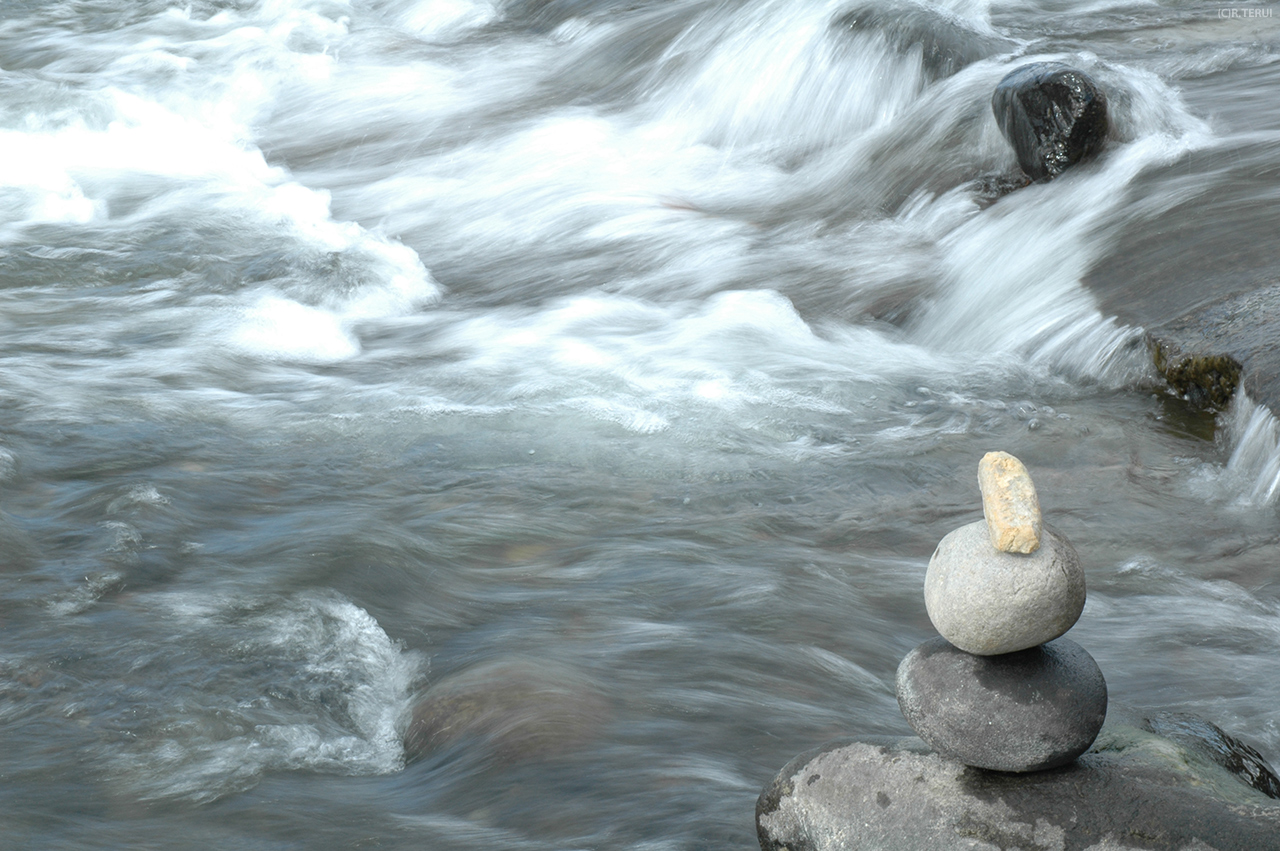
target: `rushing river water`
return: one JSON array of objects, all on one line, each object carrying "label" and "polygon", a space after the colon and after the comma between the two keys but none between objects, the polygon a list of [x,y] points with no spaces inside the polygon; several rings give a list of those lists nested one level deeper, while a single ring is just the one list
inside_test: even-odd
[{"label": "rushing river water", "polygon": [[[1280,31],[1271,6],[1175,2],[904,3],[846,0],[6,0],[0,7],[0,830],[5,848],[382,849],[752,849],[755,795],[790,756],[840,734],[908,732],[892,693],[897,661],[933,631],[923,610],[923,570],[939,538],[980,515],[975,464],[991,448],[1017,453],[1034,473],[1048,520],[1077,545],[1089,580],[1089,603],[1071,636],[1096,656],[1116,702],[1201,713],[1280,761],[1280,538],[1276,420],[1244,399],[1214,418],[1167,394],[1154,379],[1140,332],[1104,315],[1080,280],[1131,234],[1174,205],[1250,188],[1273,205],[1280,166]],[[1108,90],[1114,129],[1103,157],[1054,181],[995,197],[1017,166],[989,111],[992,86],[1018,62],[1058,58],[1087,70]],[[459,718],[432,751],[405,753],[413,703],[430,687],[453,689]],[[1166,235],[1181,250],[1235,252],[1189,233]]]}]

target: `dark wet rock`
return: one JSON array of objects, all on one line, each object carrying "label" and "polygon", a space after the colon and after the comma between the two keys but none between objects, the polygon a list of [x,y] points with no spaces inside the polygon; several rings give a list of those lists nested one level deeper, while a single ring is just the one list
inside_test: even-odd
[{"label": "dark wet rock", "polygon": [[921,51],[922,66],[930,79],[939,79],[953,74],[968,65],[1011,48],[1013,43],[994,35],[977,32],[964,26],[959,20],[927,6],[901,6],[890,9],[867,3],[844,13],[833,21],[832,28],[838,31],[856,33],[879,33],[894,49],[904,53],[918,46]]},{"label": "dark wet rock", "polygon": [[1023,651],[995,656],[978,656],[961,651],[940,637],[922,643],[904,658],[897,672],[897,697],[907,723],[935,750],[966,765],[1009,772],[1037,771],[1069,763],[1090,747],[1103,724],[1107,709],[1106,682],[1092,657],[1077,644],[1065,638]]},{"label": "dark wet rock", "polygon": [[1052,179],[1069,167],[1097,153],[1104,143],[1108,130],[1107,104],[1105,95],[1085,72],[1054,63],[1032,63],[1012,71],[997,84],[991,102],[994,115],[1002,133],[1014,150],[1021,168],[1033,180],[1038,182]]},{"label": "dark wet rock", "polygon": [[1280,780],[1257,750],[1226,733],[1214,724],[1189,713],[1160,713],[1145,720],[1143,728],[1173,741],[1206,757],[1269,797],[1280,800]]},{"label": "dark wet rock", "polygon": [[408,759],[420,758],[458,744],[471,744],[490,749],[501,762],[554,757],[592,741],[609,717],[611,705],[590,680],[571,667],[542,660],[509,659],[481,664],[447,677],[432,685],[416,703],[404,744]]},{"label": "dark wet rock", "polygon": [[1210,744],[1193,732],[1166,737],[1153,732],[1141,718],[1128,711],[1114,711],[1092,748],[1073,764],[1033,774],[1008,774],[972,768],[932,753],[923,741],[913,738],[871,737],[833,741],[794,758],[757,799],[757,834],[763,851],[946,851],[953,849],[1048,851],[1128,851],[1132,849],[1244,851],[1280,851],[1280,803],[1258,792],[1245,776],[1202,754]]},{"label": "dark wet rock", "polygon": [[973,180],[969,185],[980,208],[984,209],[1006,195],[1031,184],[1031,179],[1024,174],[1018,171],[1017,173],[999,173],[987,174]]}]

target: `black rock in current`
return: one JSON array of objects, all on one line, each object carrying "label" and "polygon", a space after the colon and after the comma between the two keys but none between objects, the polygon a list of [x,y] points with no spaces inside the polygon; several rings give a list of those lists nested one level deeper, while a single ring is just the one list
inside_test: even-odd
[{"label": "black rock in current", "polygon": [[918,646],[904,658],[897,672],[897,697],[904,716],[916,733],[939,753],[970,766],[1008,772],[1036,771],[1068,764],[1091,746],[1106,717],[1107,685],[1096,663],[1080,645],[1063,638],[1026,650],[994,656],[978,656],[961,651],[939,636]]},{"label": "black rock in current", "polygon": [[997,84],[991,100],[994,115],[1003,135],[1013,148],[1021,168],[1033,180],[1039,182],[1051,179],[1072,165],[1096,153],[1102,146],[1108,130],[1107,102],[1104,94],[1089,76],[1078,70],[1054,63],[1032,63],[1012,71]]},{"label": "black rock in current", "polygon": [[1233,774],[1249,785],[1271,798],[1280,800],[1280,779],[1257,750],[1226,733],[1216,725],[1189,713],[1160,713],[1147,718],[1143,723],[1143,729],[1173,741],[1205,757]]}]

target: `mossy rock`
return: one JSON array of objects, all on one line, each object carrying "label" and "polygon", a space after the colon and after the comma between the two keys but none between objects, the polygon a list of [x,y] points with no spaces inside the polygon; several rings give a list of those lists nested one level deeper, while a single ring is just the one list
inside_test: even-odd
[{"label": "mossy rock", "polygon": [[1168,343],[1152,340],[1153,360],[1157,369],[1176,393],[1198,407],[1217,409],[1226,408],[1242,378],[1242,365],[1230,355],[1179,355]]}]

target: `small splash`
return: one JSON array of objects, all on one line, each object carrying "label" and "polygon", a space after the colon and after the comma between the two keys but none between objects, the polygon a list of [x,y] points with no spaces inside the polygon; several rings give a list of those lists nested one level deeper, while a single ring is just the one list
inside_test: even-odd
[{"label": "small splash", "polygon": [[[88,574],[83,577],[83,584],[76,586],[69,592],[55,598],[48,603],[48,611],[55,616],[62,617],[80,614],[90,609],[103,597],[124,588],[124,575],[118,572],[110,570]],[[125,524],[106,524],[123,528],[115,529],[117,533],[117,547],[127,546],[129,535],[133,530]]]},{"label": "small splash", "polygon": [[169,504],[169,499],[159,492],[155,486],[148,484],[140,484],[131,487],[119,496],[111,500],[106,509],[107,515],[113,515],[121,511],[144,506],[160,506]]},{"label": "small splash", "polygon": [[1242,391],[1238,391],[1227,411],[1223,414],[1227,444],[1231,447],[1231,454],[1217,482],[1234,492],[1236,504],[1251,506],[1273,506],[1280,495],[1280,423],[1267,407],[1256,403]]},{"label": "small splash", "polygon": [[247,353],[270,359],[283,359],[319,363],[337,362],[358,355],[361,349],[359,342],[335,313],[268,293],[261,296],[243,315],[242,319],[231,335],[231,341],[235,347]]},{"label": "small splash", "polygon": [[142,798],[207,802],[253,786],[265,772],[302,770],[351,775],[383,774],[399,770],[404,763],[403,734],[409,718],[409,698],[421,661],[392,640],[368,612],[334,593],[312,592],[281,599],[198,599],[183,595],[163,595],[153,615],[159,625],[177,630],[166,637],[163,655],[148,646],[126,648],[137,656],[126,676],[132,681],[130,693],[151,695],[124,716],[107,759],[113,774]]}]

